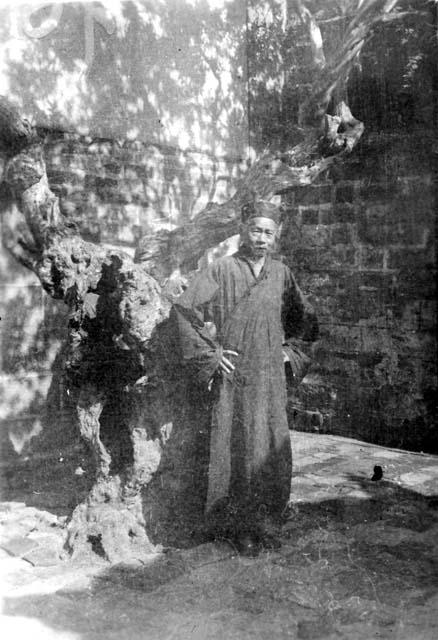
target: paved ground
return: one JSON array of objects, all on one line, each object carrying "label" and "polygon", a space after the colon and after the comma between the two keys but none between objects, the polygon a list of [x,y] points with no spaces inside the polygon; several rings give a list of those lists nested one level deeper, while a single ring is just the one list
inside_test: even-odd
[{"label": "paved ground", "polygon": [[[77,496],[87,487],[80,470],[65,467],[58,486],[41,486],[22,470],[18,476],[9,474],[9,501],[1,503],[0,568],[2,572],[3,614],[0,623],[2,639],[31,638],[35,640],[234,640],[319,639],[366,640],[386,638],[394,640],[437,640],[438,632],[438,457],[381,448],[344,438],[315,434],[291,433],[295,460],[291,512],[283,532],[283,547],[277,552],[264,552],[257,559],[239,558],[228,545],[202,545],[194,549],[152,556],[149,563],[111,566],[101,561],[94,564],[60,563],[58,559],[67,507],[65,486]],[[372,481],[375,466],[382,468],[383,478]]]}]

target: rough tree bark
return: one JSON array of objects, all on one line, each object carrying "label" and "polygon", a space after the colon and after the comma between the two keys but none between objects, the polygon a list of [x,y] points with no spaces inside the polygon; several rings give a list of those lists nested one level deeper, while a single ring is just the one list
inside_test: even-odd
[{"label": "rough tree bark", "polygon": [[[306,185],[352,150],[362,135],[364,125],[354,118],[345,102],[340,100],[329,116],[327,108],[336,89],[343,84],[373,25],[380,20],[395,16],[396,1],[358,0],[350,3],[342,42],[331,59],[325,56],[317,24],[305,2],[294,2],[297,13],[308,26],[314,52],[316,73],[313,86],[300,110],[301,142],[285,152],[265,151],[236,186],[234,196],[224,204],[210,203],[190,224],[171,232],[161,232],[141,240],[134,262],[121,251],[115,251],[84,241],[60,209],[58,200],[49,188],[43,157],[43,145],[37,130],[24,121],[5,99],[0,99],[0,150],[6,158],[3,181],[10,190],[10,206],[3,212],[5,227],[9,229],[7,246],[17,259],[35,272],[49,295],[65,302],[70,309],[69,346],[66,367],[73,385],[78,389],[77,410],[79,429],[94,455],[96,470],[95,483],[86,501],[75,509],[69,524],[68,549],[73,555],[93,550],[112,562],[141,557],[153,550],[154,543],[170,540],[178,543],[178,535],[168,536],[160,521],[163,515],[163,491],[177,492],[183,483],[176,475],[182,467],[191,442],[187,434],[171,433],[177,409],[178,393],[172,338],[167,325],[170,303],[165,284],[172,275],[193,270],[204,251],[238,232],[239,214],[242,205],[254,199],[267,199],[287,189]],[[115,428],[127,436],[131,450],[130,465],[122,465],[101,438],[102,416],[107,406],[107,416],[122,416]],[[117,404],[118,412],[110,411]]]}]

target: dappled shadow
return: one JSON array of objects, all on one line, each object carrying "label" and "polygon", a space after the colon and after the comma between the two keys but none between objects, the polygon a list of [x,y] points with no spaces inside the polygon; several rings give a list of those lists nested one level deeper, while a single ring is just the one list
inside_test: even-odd
[{"label": "dappled shadow", "polygon": [[[23,32],[24,24],[19,25],[14,39],[15,47],[7,46],[7,76],[10,96],[22,105],[24,111],[33,114],[38,124],[86,130],[93,136],[118,139],[136,139],[181,148],[204,150],[216,157],[228,153],[231,144],[236,151],[242,147],[242,121],[246,101],[243,97],[244,52],[245,6],[238,2],[216,3],[216,7],[205,0],[194,2],[173,2],[158,7],[151,3],[132,0],[103,11],[112,28],[111,34],[93,19],[95,26],[93,57],[86,68],[84,61],[84,31],[88,3],[65,3],[54,28],[42,37],[30,37]],[[3,36],[7,41],[11,38],[13,21],[20,17],[20,8],[5,13]],[[47,17],[42,9],[31,17],[33,22],[43,24]]]},{"label": "dappled shadow", "polygon": [[[49,175],[59,190],[63,190],[69,213],[80,210],[83,228],[101,220],[101,240],[134,244],[139,235],[157,227],[180,224],[202,209],[209,200],[223,201],[231,195],[232,183],[244,169],[248,142],[246,79],[246,6],[237,0],[221,3],[204,0],[159,4],[133,0],[119,3],[104,11],[101,3],[65,3],[52,28],[42,37],[29,37],[27,25],[47,25],[48,9],[35,10],[29,20],[21,7],[3,9],[2,39],[6,41],[3,74],[9,98],[17,103],[22,111],[51,135],[46,148],[50,166]],[[91,11],[106,12],[108,30],[93,17],[93,55],[86,65],[84,30]],[[113,198],[111,210],[104,204]]]},{"label": "dappled shadow", "polygon": [[66,336],[67,307],[50,299],[32,274],[19,265],[5,253],[1,261],[1,283],[0,321],[2,338],[1,345],[1,359],[2,369],[0,379],[2,436],[1,463],[13,462],[27,455],[30,450],[38,451],[36,444],[41,438],[44,429],[51,434],[52,452],[56,451],[60,454],[75,442],[71,419],[73,404],[66,391],[62,376],[64,361],[62,346]]},{"label": "dappled shadow", "polygon": [[75,632],[84,640],[116,637],[116,633],[133,640],[148,634],[148,638],[162,638],[173,631],[175,638],[184,638],[191,620],[195,638],[251,637],[241,633],[243,621],[248,630],[263,629],[264,637],[284,629],[295,638],[339,637],[339,633],[376,635],[389,638],[402,625],[406,632],[403,637],[432,637],[434,623],[429,611],[438,592],[437,567],[433,554],[438,524],[435,495],[426,496],[390,482],[373,483],[352,473],[345,479],[367,494],[368,498],[340,497],[294,505],[284,528],[283,547],[279,552],[263,552],[257,559],[246,559],[233,555],[233,550],[209,545],[200,546],[195,557],[192,551],[173,552],[153,558],[143,566],[118,565],[101,570],[89,590],[61,589],[54,594],[5,598],[4,615],[36,618],[52,629]]}]

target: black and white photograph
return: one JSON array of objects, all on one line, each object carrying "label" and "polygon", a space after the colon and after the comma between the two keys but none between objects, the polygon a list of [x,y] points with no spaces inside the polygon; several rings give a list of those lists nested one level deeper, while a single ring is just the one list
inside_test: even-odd
[{"label": "black and white photograph", "polygon": [[434,640],[438,637],[437,206],[438,179],[438,0],[0,0],[0,636],[6,640]]}]

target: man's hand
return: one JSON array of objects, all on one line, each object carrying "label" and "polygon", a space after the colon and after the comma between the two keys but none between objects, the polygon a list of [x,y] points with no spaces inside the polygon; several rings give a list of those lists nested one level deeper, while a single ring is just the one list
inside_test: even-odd
[{"label": "man's hand", "polygon": [[238,356],[238,353],[234,351],[228,350],[223,350],[222,357],[219,363],[219,369],[226,373],[231,373],[235,368],[231,361],[226,357],[227,355]]}]

